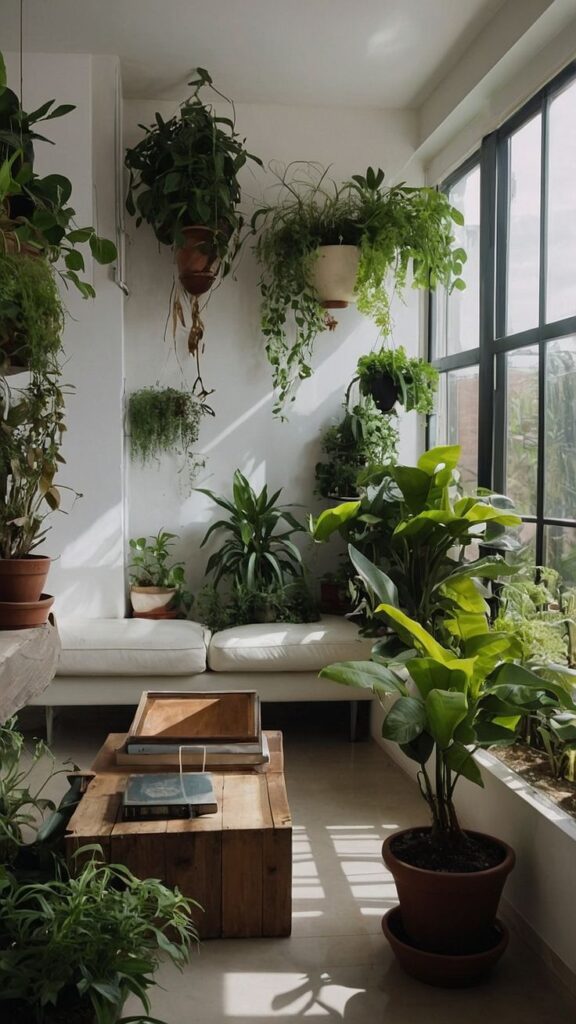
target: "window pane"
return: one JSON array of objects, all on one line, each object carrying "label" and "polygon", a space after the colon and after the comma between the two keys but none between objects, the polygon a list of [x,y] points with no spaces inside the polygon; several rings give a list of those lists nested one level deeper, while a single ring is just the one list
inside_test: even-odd
[{"label": "window pane", "polygon": [[550,342],[547,347],[546,361],[545,452],[544,470],[545,488],[545,516],[576,519],[576,338],[570,337]]},{"label": "window pane", "polygon": [[512,334],[537,326],[539,317],[539,270],[541,118],[539,114],[512,135],[509,142],[510,175],[509,184],[508,234],[507,257],[507,299],[506,334]]},{"label": "window pane", "polygon": [[574,268],[576,264],[576,192],[574,185],[576,166],[576,82],[572,84],[551,101],[549,112],[548,185],[548,242],[547,265],[547,301],[546,318],[550,322],[576,314],[576,290],[574,286]]},{"label": "window pane", "polygon": [[441,374],[438,396],[437,444],[459,444],[462,448],[460,465],[462,476],[462,484],[467,492],[477,487],[478,439],[478,367],[471,367]]},{"label": "window pane", "polygon": [[534,347],[518,350],[507,355],[506,370],[507,389],[506,400],[506,421],[507,427],[505,481],[505,492],[514,501],[519,514],[536,515],[538,435],[538,349]]},{"label": "window pane", "polygon": [[564,527],[553,525],[544,525],[544,563],[558,571],[566,582],[571,585],[576,585],[576,529],[569,527]]},{"label": "window pane", "polygon": [[454,225],[455,242],[466,251],[468,258],[462,274],[467,286],[464,292],[454,290],[449,296],[445,289],[438,288],[435,299],[435,332],[434,359],[478,347],[479,343],[479,260],[480,238],[480,167],[475,167],[449,189],[450,202],[463,213],[465,223],[463,227]]}]

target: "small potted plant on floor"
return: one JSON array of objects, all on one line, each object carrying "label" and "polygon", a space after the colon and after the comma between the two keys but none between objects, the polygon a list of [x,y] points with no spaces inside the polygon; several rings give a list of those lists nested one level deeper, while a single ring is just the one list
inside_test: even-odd
[{"label": "small potted plant on floor", "polygon": [[[427,187],[413,188],[401,184],[387,188],[383,186],[384,172],[371,168],[338,186],[318,165],[305,165],[303,171],[291,164],[291,174],[281,177],[279,202],[255,212],[253,226],[262,225],[255,250],[261,267],[262,329],[278,395],[275,413],[280,413],[292,398],[296,381],[311,376],[310,362],[317,333],[335,326],[334,318],[326,316],[325,308],[342,306],[355,299],[358,309],[372,319],[384,337],[391,331],[390,299],[393,292],[402,293],[410,271],[414,287],[427,288],[442,284],[449,287],[464,288],[461,272],[467,254],[454,244],[453,225],[464,223],[461,214],[452,207],[446,194]],[[335,281],[327,272],[335,265],[337,271]]]},{"label": "small potted plant on floor", "polygon": [[189,610],[192,604],[192,596],[186,588],[185,581],[184,563],[170,563],[174,543],[178,538],[176,534],[162,530],[156,535],[148,538],[144,537],[129,539],[132,558],[129,568],[130,580],[130,598],[134,616],[156,619],[161,618],[176,618],[185,610]]},{"label": "small potted plant on floor", "polygon": [[322,497],[343,499],[358,496],[357,477],[367,466],[394,463],[397,455],[398,431],[391,417],[382,415],[370,397],[363,397],[355,404],[350,407],[349,391],[344,404],[345,412],[340,422],[330,427],[323,436],[321,443],[323,452],[328,456],[328,460],[317,463],[315,469],[317,491]]},{"label": "small potted plant on floor", "polygon": [[[419,979],[433,984],[460,985],[476,981],[501,957],[507,942],[506,928],[495,920],[503,885],[514,864],[514,853],[505,843],[490,836],[462,830],[454,806],[454,791],[461,777],[481,787],[482,778],[473,754],[478,748],[515,742],[519,721],[545,703],[575,708],[567,689],[510,661],[514,651],[506,634],[488,632],[469,634],[458,653],[437,642],[427,630],[387,601],[388,582],[372,577],[384,600],[376,612],[386,618],[409,649],[403,657],[334,664],[323,670],[319,675],[344,684],[369,688],[383,703],[385,711],[382,734],[385,739],[398,744],[403,753],[417,763],[419,784],[433,823],[396,833],[384,841],[383,857],[396,882],[401,906],[384,916],[383,929],[403,967]],[[396,699],[391,706],[385,700],[391,693]]]},{"label": "small potted plant on floor", "polygon": [[433,412],[435,395],[439,378],[438,371],[427,362],[419,358],[408,357],[403,347],[385,347],[380,350],[361,357],[358,362],[357,371],[361,393],[372,398],[381,413],[390,413],[398,401],[407,412],[414,411],[426,415]]}]

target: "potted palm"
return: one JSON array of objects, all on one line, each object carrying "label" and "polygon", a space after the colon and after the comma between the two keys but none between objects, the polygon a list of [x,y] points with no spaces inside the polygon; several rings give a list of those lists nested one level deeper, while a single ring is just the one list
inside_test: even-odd
[{"label": "potted palm", "polygon": [[414,411],[425,415],[433,412],[435,394],[437,389],[439,376],[438,371],[423,359],[408,357],[402,345],[395,348],[382,348],[378,351],[361,357],[358,362],[357,371],[361,394],[371,396],[381,413],[390,413],[398,401],[407,412]]},{"label": "potted palm", "polygon": [[158,534],[149,538],[143,537],[130,539],[129,543],[132,557],[130,568],[130,599],[135,617],[158,618],[176,618],[181,612],[182,608],[189,609],[192,603],[192,595],[186,590],[184,567],[183,563],[169,563],[174,542],[178,539],[176,534],[161,530]]},{"label": "potted palm", "polygon": [[[460,289],[465,287],[460,275],[467,254],[454,244],[453,225],[464,223],[460,212],[453,208],[445,194],[427,187],[411,188],[403,183],[386,189],[383,170],[367,169],[365,175],[355,175],[340,185],[329,179],[327,172],[313,164],[301,170],[292,165],[292,174],[281,177],[279,202],[256,211],[252,224],[261,227],[255,250],[261,267],[262,329],[278,395],[275,413],[281,413],[293,393],[297,380],[311,376],[310,361],[317,333],[335,326],[334,318],[326,314],[326,309],[355,301],[359,310],[372,319],[384,337],[391,332],[390,298],[393,293],[402,293],[411,271],[413,285],[422,289],[442,284]],[[328,270],[337,262],[337,280],[333,281]]]}]

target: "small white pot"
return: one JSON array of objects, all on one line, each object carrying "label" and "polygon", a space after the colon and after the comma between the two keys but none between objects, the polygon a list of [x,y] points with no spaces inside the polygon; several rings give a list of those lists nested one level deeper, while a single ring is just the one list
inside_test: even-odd
[{"label": "small white pot", "polygon": [[173,600],[176,593],[176,588],[136,586],[130,588],[130,597],[133,610],[138,613],[148,613],[167,608]]},{"label": "small white pot", "polygon": [[318,294],[322,305],[326,308],[343,308],[356,301],[356,296],[354,291],[356,280],[360,254],[358,247],[350,245],[328,245],[319,247],[317,259],[312,269],[311,282]]}]

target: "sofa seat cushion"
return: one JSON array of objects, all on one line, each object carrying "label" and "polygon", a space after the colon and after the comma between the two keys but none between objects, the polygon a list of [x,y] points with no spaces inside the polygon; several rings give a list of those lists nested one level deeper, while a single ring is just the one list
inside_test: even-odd
[{"label": "sofa seat cushion", "polygon": [[208,665],[211,670],[221,672],[315,672],[335,661],[362,660],[369,658],[373,640],[360,637],[358,627],[345,618],[337,616],[324,616],[319,622],[302,624],[280,623],[251,624],[219,631],[212,636],[208,653]]},{"label": "sofa seat cushion", "polygon": [[185,620],[150,620],[136,618],[122,619],[63,620],[58,622],[62,647],[57,676],[152,676],[189,675],[204,672],[206,668],[206,652],[209,635],[198,623]]}]

